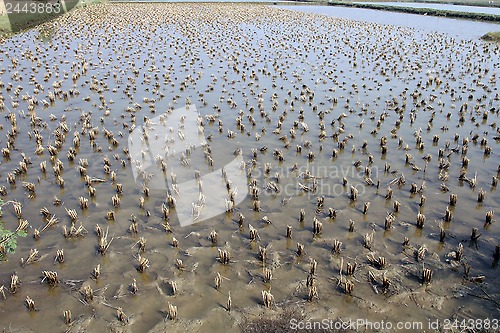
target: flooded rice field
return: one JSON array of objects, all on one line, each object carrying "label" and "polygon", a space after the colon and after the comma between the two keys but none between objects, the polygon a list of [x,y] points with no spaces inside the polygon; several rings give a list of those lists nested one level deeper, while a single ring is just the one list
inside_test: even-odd
[{"label": "flooded rice field", "polygon": [[[360,326],[347,326],[348,330],[375,331],[367,322],[409,322],[408,331],[447,330],[455,320],[472,328],[498,329],[500,234],[497,221],[499,160],[499,44],[411,28],[349,20],[257,4],[103,4],[81,8],[24,33],[1,37],[1,162],[2,228],[19,234],[2,239],[0,270],[0,326],[5,332],[90,331],[150,332],[293,331],[295,323],[362,321]],[[395,332],[395,326],[376,329]]]}]

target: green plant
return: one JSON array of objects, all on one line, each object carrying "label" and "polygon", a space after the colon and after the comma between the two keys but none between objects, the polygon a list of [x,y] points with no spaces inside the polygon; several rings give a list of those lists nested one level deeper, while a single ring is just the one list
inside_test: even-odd
[{"label": "green plant", "polygon": [[[9,230],[5,228],[3,224],[0,224],[0,260],[4,259],[7,253],[14,253],[17,246],[17,237],[26,237],[27,235],[26,231],[18,228],[14,231]],[[0,217],[2,216],[2,212],[1,207],[5,204],[1,198],[0,201]]]}]

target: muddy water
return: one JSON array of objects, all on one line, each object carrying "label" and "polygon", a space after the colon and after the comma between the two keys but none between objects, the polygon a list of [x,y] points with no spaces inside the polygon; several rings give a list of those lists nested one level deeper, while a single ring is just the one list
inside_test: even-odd
[{"label": "muddy water", "polygon": [[[415,321],[425,324],[430,320],[452,318],[493,318],[498,315],[497,267],[492,256],[500,234],[496,223],[484,225],[486,212],[499,206],[500,200],[492,181],[498,170],[498,92],[496,88],[499,46],[475,40],[456,40],[443,33],[423,34],[420,30],[325,17],[259,5],[185,4],[109,4],[80,9],[54,22],[2,41],[4,115],[15,114],[18,131],[8,157],[3,158],[0,172],[3,180],[18,167],[23,153],[32,159],[27,171],[17,175],[15,184],[5,183],[7,194],[3,199],[23,203],[22,218],[29,222],[28,237],[19,239],[17,249],[0,263],[0,285],[8,286],[15,271],[22,282],[16,293],[6,292],[6,300],[0,300],[0,326],[7,331],[91,330],[146,331],[237,331],[246,328],[245,320],[276,316],[286,307],[298,307],[307,319]],[[187,97],[204,119],[204,129],[215,165],[209,166],[202,147],[192,149],[189,165],[181,165],[178,151],[165,153],[167,183],[172,171],[177,174],[181,197],[183,181],[199,169],[202,178],[231,162],[238,147],[260,191],[260,211],[254,211],[252,196],[248,196],[231,212],[203,221],[203,210],[197,224],[181,227],[172,206],[168,219],[172,232],[165,231],[162,207],[168,191],[134,178],[133,167],[142,156],[130,158],[126,153],[134,113],[136,128],[164,113],[167,121],[178,121],[177,109],[185,106]],[[63,163],[64,188],[57,184],[47,148],[56,144],[55,132],[64,114],[68,130],[56,155]],[[307,303],[307,285],[310,257],[317,261],[316,282],[318,297]],[[77,210],[76,228],[81,224],[88,231],[81,237],[64,237],[63,226],[70,227],[72,222],[64,208]],[[48,92],[78,90],[78,96],[59,97],[45,108],[41,102],[29,111],[28,98],[49,101]],[[39,211],[45,206],[60,222],[44,231],[38,241],[33,238],[34,229],[41,230],[46,222]],[[15,229],[18,222],[12,205],[4,205],[2,223],[7,229]],[[87,172],[97,195],[90,198],[85,180],[78,171],[79,159],[88,159]],[[113,240],[103,256],[98,252],[96,224]],[[451,222],[442,221],[452,191],[459,196]],[[465,177],[478,179],[474,188],[459,178],[463,156],[470,159]],[[390,229],[385,230],[383,221],[397,199],[401,204]],[[53,288],[41,279],[43,270],[57,271],[60,282]],[[262,307],[261,291],[270,290],[275,300],[272,310]],[[202,183],[205,195],[220,195],[221,183]],[[68,161],[75,130],[82,138],[73,161]],[[34,247],[41,253],[39,262],[20,265]],[[218,262],[218,249],[226,249],[232,257],[229,266]],[[94,291],[94,300],[86,302],[79,291],[88,284]],[[316,190],[305,192],[302,186],[311,186],[313,182],[303,178],[307,170],[318,181]],[[422,267],[434,270],[431,284],[421,283]],[[39,130],[45,151],[37,156],[34,129]],[[464,255],[459,262],[447,255],[463,243]],[[112,207],[117,184],[123,184],[120,207]],[[345,295],[340,279],[354,282],[353,295]],[[172,322],[168,317],[168,302],[178,307],[178,319]],[[151,263],[142,274],[137,270],[139,254]],[[384,256],[387,267],[379,268],[366,258]],[[324,223],[321,234],[313,235],[313,217]],[[476,246],[469,241],[473,226],[482,234]],[[39,311],[29,312],[23,302],[30,295]],[[1,117],[2,133],[11,132],[12,120]],[[346,276],[346,263],[358,263],[354,276]],[[423,229],[415,227],[418,212],[427,216]],[[64,310],[73,312],[73,325],[64,325]],[[364,246],[363,236],[375,231],[370,249]],[[272,282],[263,282],[263,267],[272,270]],[[342,242],[340,254],[331,254],[334,239]],[[439,148],[450,165],[447,170],[440,167]],[[122,308],[129,322],[119,322],[115,309]],[[64,249],[64,264],[54,261],[57,249]],[[357,201],[348,198],[351,185],[359,190]],[[35,183],[34,195],[23,188],[23,181]],[[364,167],[370,167],[373,185],[367,185]],[[213,288],[217,272],[223,276],[220,290]],[[103,169],[106,155],[116,180]],[[417,260],[414,252],[425,245],[425,258]],[[89,207],[81,210],[78,197],[89,198]],[[387,153],[381,154],[380,139],[387,136]],[[278,184],[278,194],[265,189],[270,181]],[[144,252],[138,252],[139,236],[147,240]],[[410,193],[411,184],[424,185],[420,193]],[[259,235],[253,243],[249,237],[250,224]],[[259,246],[268,248],[264,263],[259,256]],[[212,244],[208,235],[214,230],[218,233],[217,244]],[[485,202],[477,203],[479,188],[485,190]],[[444,244],[439,242],[440,225],[447,234]],[[133,217],[137,222],[138,234],[129,231]],[[94,280],[91,273],[98,264],[102,274]],[[286,239],[286,225],[293,226],[292,239]],[[224,309],[230,291],[233,311]],[[304,244],[305,254],[297,256],[297,243]],[[391,282],[385,291],[381,283],[384,274]],[[469,138],[467,153],[462,154],[463,138]],[[31,116],[41,117],[36,128],[30,124]],[[330,206],[338,212],[336,218],[327,217]],[[42,173],[38,164],[47,160],[47,172]],[[468,106],[460,122],[460,107],[466,102]],[[88,136],[93,127],[99,130],[93,141]],[[385,198],[388,185],[393,189],[392,199]],[[242,228],[238,226],[239,213],[246,217]],[[463,278],[466,262],[470,265],[469,277]],[[367,214],[363,214],[363,203],[371,202]],[[30,76],[45,88],[30,85]],[[317,206],[317,197],[324,197],[324,207]],[[174,295],[170,281],[176,281],[178,291]],[[298,221],[301,208],[305,210],[304,222]],[[143,183],[151,189],[148,197],[143,192]],[[110,210],[116,215],[114,220],[105,219]],[[244,131],[235,121],[240,113]],[[419,136],[425,147],[418,149],[416,142]],[[349,232],[349,220],[355,222],[354,232]],[[482,284],[469,280],[482,275]],[[117,144],[103,134],[109,130]],[[2,148],[7,147],[7,136],[2,136]],[[271,164],[269,175],[264,172],[266,162]],[[131,293],[134,278],[139,291]],[[421,194],[426,197],[425,205],[419,206]],[[281,132],[274,134],[281,116]],[[485,146],[491,147],[491,155],[484,155]],[[405,184],[394,183],[404,174]],[[17,86],[23,87],[18,96],[13,93]],[[405,163],[405,153],[411,154],[410,163]],[[156,165],[147,172],[162,172]],[[56,195],[63,204],[52,204]],[[431,154],[428,164],[422,157]],[[451,192],[441,190],[444,183]]]}]

